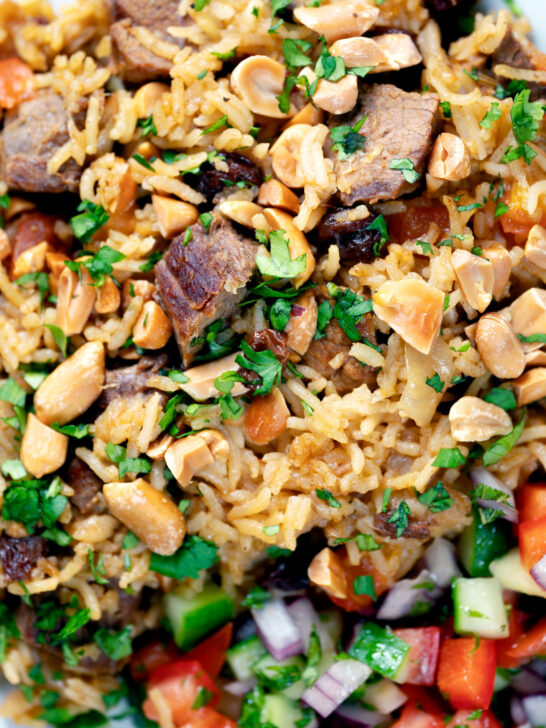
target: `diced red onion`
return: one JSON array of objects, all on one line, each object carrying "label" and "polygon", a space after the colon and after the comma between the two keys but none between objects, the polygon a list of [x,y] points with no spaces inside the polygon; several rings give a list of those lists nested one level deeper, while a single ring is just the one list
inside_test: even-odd
[{"label": "diced red onion", "polygon": [[544,725],[546,717],[546,694],[534,695],[522,698],[522,703],[526,718],[533,727],[539,727]]},{"label": "diced red onion", "polygon": [[510,685],[519,693],[525,695],[530,695],[538,693],[546,693],[546,682],[538,673],[527,667],[523,667],[520,672],[511,678]]},{"label": "diced red onion", "polygon": [[278,662],[294,656],[303,652],[303,641],[299,630],[291,617],[285,604],[281,599],[273,598],[261,608],[253,608],[251,612],[259,635],[267,649]]},{"label": "diced red onion", "polygon": [[456,562],[455,549],[452,543],[446,539],[440,537],[433,540],[432,544],[426,550],[424,556],[424,560],[426,567],[439,587],[444,588],[451,587],[452,579],[462,576]]},{"label": "diced red onion", "polygon": [[520,697],[512,696],[510,703],[510,715],[516,726],[521,726],[527,722],[527,718]]},{"label": "diced red onion", "polygon": [[417,602],[427,602],[432,603],[433,598],[439,595],[431,592],[429,588],[419,588],[419,584],[436,584],[431,573],[425,569],[414,579],[404,579],[397,582],[389,591],[383,601],[377,613],[377,618],[383,620],[393,620],[402,618],[409,615],[412,609]]},{"label": "diced red onion", "polygon": [[336,662],[318,679],[314,685],[303,693],[302,700],[322,716],[326,717],[336,710],[351,694],[358,687],[372,674],[370,668],[358,661],[351,659],[344,659]]},{"label": "diced red onion", "polygon": [[321,622],[319,616],[310,600],[306,597],[301,597],[288,606],[288,611],[291,617],[298,629],[303,640],[304,652],[308,652],[310,636],[313,626],[314,626],[320,639],[322,651],[327,652],[332,651],[335,646],[331,636]]},{"label": "diced red onion", "polygon": [[530,573],[533,578],[542,589],[546,589],[546,555],[545,555],[531,568]]},{"label": "diced red onion", "polygon": [[344,726],[350,726],[356,728],[361,726],[363,728],[370,728],[386,721],[388,717],[375,711],[368,710],[357,704],[348,704],[340,706],[335,713],[344,719]]},{"label": "diced red onion", "polygon": [[481,484],[501,491],[508,496],[508,500],[504,503],[497,501],[477,498],[477,501],[482,508],[494,508],[502,513],[501,517],[513,523],[518,523],[518,514],[515,505],[515,501],[513,492],[497,478],[485,468],[480,466],[476,466],[469,471],[470,476],[475,486]]},{"label": "diced red onion", "polygon": [[536,673],[540,675],[546,679],[546,659],[536,659],[529,663],[528,667]]},{"label": "diced red onion", "polygon": [[223,686],[223,690],[234,696],[238,697],[242,697],[253,689],[257,683],[257,681],[255,678],[244,681],[235,681],[227,683]]}]

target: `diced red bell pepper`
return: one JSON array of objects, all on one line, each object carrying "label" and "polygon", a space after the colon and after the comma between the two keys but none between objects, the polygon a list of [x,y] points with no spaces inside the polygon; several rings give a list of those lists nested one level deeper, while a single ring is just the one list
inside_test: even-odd
[{"label": "diced red bell pepper", "polygon": [[157,668],[168,663],[172,663],[181,658],[181,654],[176,648],[172,641],[166,644],[159,641],[154,641],[135,652],[131,658],[130,664],[131,678],[137,682],[146,682],[149,678],[151,673]]},{"label": "diced red bell pepper", "polygon": [[518,530],[519,546],[521,561],[524,566],[529,570],[546,554],[546,516],[518,524]]},{"label": "diced red bell pepper", "polygon": [[517,660],[518,664],[522,662],[533,658],[537,656],[546,654],[546,616],[540,620],[529,630],[520,636],[512,647],[506,650],[507,656]]},{"label": "diced red bell pepper", "polygon": [[447,696],[453,707],[457,709],[487,709],[492,701],[496,667],[496,648],[493,640],[473,638],[446,639],[441,648],[437,683],[440,691]]},{"label": "diced red bell pepper", "polygon": [[416,702],[409,702],[404,708],[400,717],[390,728],[446,728],[441,716],[434,715],[424,710]]},{"label": "diced red bell pepper", "polygon": [[546,483],[529,483],[517,489],[516,494],[516,500],[518,508],[519,522],[521,523],[546,516]]},{"label": "diced red bell pepper", "polygon": [[508,669],[517,668],[520,663],[518,659],[511,656],[510,650],[516,646],[519,640],[524,633],[524,627],[525,623],[528,618],[526,614],[517,609],[513,608],[510,613],[509,620],[509,634],[508,638],[496,640],[497,662],[497,666],[501,668]]},{"label": "diced red bell pepper", "polygon": [[[178,661],[164,665],[154,670],[150,677],[148,691],[157,688],[168,704],[172,714],[172,719],[177,727],[189,722],[193,715],[206,707],[212,707],[218,700],[218,690],[212,679],[206,673],[200,663],[196,661],[178,660]],[[155,703],[148,697],[143,704],[143,712],[149,719],[157,721],[159,717]],[[197,709],[192,708],[201,690],[206,690],[207,700],[204,707]]]},{"label": "diced red bell pepper", "polygon": [[219,675],[225,661],[226,652],[230,645],[233,632],[233,623],[230,622],[194,648],[184,656],[184,659],[198,661],[210,676],[215,677]]},{"label": "diced red bell pepper", "polygon": [[25,63],[17,57],[11,57],[0,61],[0,108],[6,109],[10,109],[17,105],[23,100],[32,95],[34,88],[34,75],[31,68]]},{"label": "diced red bell pepper", "polygon": [[447,728],[457,728],[457,726],[465,726],[465,728],[503,728],[491,711],[487,710],[476,710],[472,711],[466,710],[458,710],[447,725]]},{"label": "diced red bell pepper", "polygon": [[440,650],[441,630],[438,626],[437,627],[395,629],[394,633],[410,645],[410,652],[405,664],[408,669],[403,683],[431,686],[435,684],[436,672]]}]

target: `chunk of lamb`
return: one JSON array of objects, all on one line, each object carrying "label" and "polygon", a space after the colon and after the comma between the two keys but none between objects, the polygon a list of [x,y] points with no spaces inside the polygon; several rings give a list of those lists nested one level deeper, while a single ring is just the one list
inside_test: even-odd
[{"label": "chunk of lamb", "polygon": [[[492,67],[494,71],[496,65],[506,65],[517,68],[522,69],[538,70],[542,71],[546,70],[546,54],[538,50],[527,38],[513,30],[512,28],[508,28],[501,43],[494,52],[492,56]],[[527,82],[526,87],[530,89],[531,93],[530,97],[532,100],[542,98],[546,95],[546,85],[539,83]],[[503,85],[508,85],[509,80],[499,76],[498,79]]]},{"label": "chunk of lamb", "polygon": [[185,42],[169,34],[168,27],[179,26],[188,23],[177,12],[179,0],[156,0],[152,3],[148,0],[112,0],[112,14],[115,21],[110,28],[114,58],[119,75],[129,82],[137,84],[160,78],[168,78],[172,65],[172,61],[157,54],[142,45],[135,34],[135,27],[142,27],[153,33],[158,40],[181,46]]},{"label": "chunk of lamb", "polygon": [[69,499],[71,503],[77,507],[82,514],[86,515],[96,510],[98,495],[102,489],[102,482],[84,462],[75,456],[71,461],[67,469],[65,477],[67,484],[74,490],[74,494]]},{"label": "chunk of lamb", "polygon": [[106,371],[105,387],[98,403],[100,408],[105,409],[116,397],[130,398],[150,391],[147,384],[150,377],[161,369],[167,362],[167,355],[161,355],[159,356],[146,356],[141,358],[137,364]]},{"label": "chunk of lamb", "polygon": [[188,365],[198,351],[198,346],[192,346],[191,341],[202,333],[206,326],[216,320],[227,318],[235,312],[237,304],[246,296],[246,285],[255,270],[255,257],[259,247],[253,240],[239,233],[228,220],[216,215],[208,231],[198,222],[191,227],[192,237],[188,243],[184,244],[185,234],[174,239],[167,253],[155,268],[157,282],[164,307],[171,319],[184,364]]},{"label": "chunk of lamb", "polygon": [[47,170],[48,161],[69,140],[68,127],[69,113],[62,97],[51,90],[47,89],[38,92],[33,98],[23,102],[16,108],[6,113],[0,144],[1,176],[12,190],[20,190],[30,192],[59,193],[67,191],[78,192],[81,169],[72,158],[62,165],[56,174],[50,175]]},{"label": "chunk of lamb", "polygon": [[[362,384],[367,384],[370,389],[375,389],[376,383],[376,373],[374,369],[366,365],[362,365],[358,360],[349,354],[352,344],[336,320],[332,320],[325,329],[326,337],[312,342],[303,359],[303,363],[313,368],[328,380],[332,382],[340,395],[346,394]],[[375,343],[375,334],[369,317],[365,317],[358,322],[357,327],[360,333],[373,343]],[[331,360],[341,354],[342,364],[335,368],[330,365]]]},{"label": "chunk of lamb", "polygon": [[359,133],[366,137],[364,147],[354,152],[346,159],[340,160],[336,152],[332,152],[338,192],[343,203],[348,206],[358,202],[372,203],[381,200],[392,200],[410,192],[418,186],[419,182],[411,183],[406,181],[401,170],[390,169],[393,159],[409,159],[420,174],[423,170],[440,124],[439,111],[439,100],[437,95],[429,93],[409,93],[389,84],[379,84],[368,87],[361,94],[355,111],[344,117],[335,117],[336,124],[354,126],[363,116],[367,117]]}]

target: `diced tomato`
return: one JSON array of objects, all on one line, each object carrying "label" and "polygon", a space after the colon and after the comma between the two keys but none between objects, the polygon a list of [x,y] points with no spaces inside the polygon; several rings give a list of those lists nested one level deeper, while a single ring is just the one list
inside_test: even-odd
[{"label": "diced tomato", "polygon": [[471,638],[446,639],[441,648],[437,683],[441,692],[446,695],[455,709],[487,709],[490,705],[493,694],[496,666],[496,653],[494,640]]},{"label": "diced tomato", "polygon": [[137,682],[146,682],[149,678],[151,673],[163,665],[179,660],[181,656],[172,641],[166,644],[156,641],[149,644],[137,651],[132,655],[130,664],[131,678]]},{"label": "diced tomato", "polygon": [[520,555],[522,564],[529,570],[546,554],[546,516],[518,524],[518,534]]},{"label": "diced tomato", "polygon": [[400,686],[402,690],[407,696],[409,701],[417,704],[422,707],[424,711],[436,716],[442,717],[444,713],[443,709],[437,697],[430,691],[425,688],[420,686],[404,684],[405,685]]},{"label": "diced tomato", "polygon": [[384,592],[389,586],[385,578],[372,564],[368,557],[363,556],[359,564],[355,565],[350,564],[347,555],[346,550],[343,548],[334,552],[334,562],[336,565],[336,573],[344,576],[346,584],[346,588],[347,598],[341,598],[328,594],[333,603],[346,611],[353,612],[369,612],[374,603],[373,597],[365,595],[358,595],[354,593],[354,581],[358,576],[367,575],[371,575],[373,579],[375,592],[377,597]]},{"label": "diced tomato", "polygon": [[226,652],[230,645],[233,632],[233,623],[230,622],[194,648],[184,656],[184,659],[198,661],[210,676],[217,677],[221,670],[225,661]]},{"label": "diced tomato", "polygon": [[236,722],[212,709],[206,707],[197,711],[193,711],[189,721],[184,723],[180,728],[236,728]]},{"label": "diced tomato", "polygon": [[546,517],[546,483],[529,483],[517,489],[516,494],[516,498],[518,507],[519,523],[539,518]]},{"label": "diced tomato", "polygon": [[12,57],[0,61],[0,108],[6,109],[10,109],[16,106],[23,100],[32,94],[34,87],[34,75],[30,67],[25,63],[16,57]]},{"label": "diced tomato", "polygon": [[519,660],[510,655],[510,651],[518,642],[521,637],[524,633],[524,625],[527,619],[527,615],[519,610],[513,608],[510,613],[509,620],[509,634],[508,638],[496,640],[497,662],[498,667],[508,669],[516,668],[520,665]]},{"label": "diced tomato", "polygon": [[[175,725],[183,725],[203,708],[194,711],[193,706],[201,689],[207,690],[211,695],[206,707],[212,707],[218,700],[218,690],[212,679],[208,676],[199,662],[186,660],[180,660],[161,666],[151,673],[148,691],[154,688],[158,689],[169,705]],[[143,703],[144,714],[151,720],[157,720],[158,716],[156,706],[149,697]]]},{"label": "diced tomato", "polygon": [[435,680],[440,648],[441,636],[441,629],[437,627],[396,629],[394,633],[410,645],[410,651],[406,662],[407,672],[404,682],[415,685],[424,685],[431,686],[435,684]]},{"label": "diced tomato", "polygon": [[458,726],[464,726],[470,728],[503,728],[490,710],[476,710],[472,711],[468,710],[458,710],[447,725],[447,728],[455,728]]},{"label": "diced tomato", "polygon": [[498,218],[500,222],[503,232],[514,235],[516,242],[521,242],[527,238],[530,230],[537,222],[543,225],[546,220],[544,215],[541,219],[540,215],[532,217],[527,210],[527,197],[528,193],[527,188],[522,186],[517,183],[513,183],[503,200],[508,206],[509,210]]},{"label": "diced tomato", "polygon": [[403,242],[409,239],[413,240],[418,238],[426,233],[431,223],[437,224],[445,236],[449,230],[449,215],[446,207],[440,202],[422,197],[406,202],[406,210],[401,213],[395,213],[388,216],[387,225],[391,238],[399,242]]},{"label": "diced tomato", "polygon": [[441,716],[434,715],[421,709],[417,703],[412,702],[405,705],[400,718],[390,728],[446,728]]},{"label": "diced tomato", "polygon": [[515,659],[521,662],[538,656],[546,655],[546,617],[544,617],[529,630],[519,637],[514,645],[505,651],[507,656]]}]

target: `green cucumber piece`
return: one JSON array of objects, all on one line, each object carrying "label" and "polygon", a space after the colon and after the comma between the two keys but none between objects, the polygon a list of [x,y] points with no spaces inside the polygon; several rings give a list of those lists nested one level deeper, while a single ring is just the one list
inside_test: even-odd
[{"label": "green cucumber piece", "polygon": [[524,594],[546,598],[546,590],[542,589],[535,581],[521,563],[519,549],[514,548],[502,557],[497,559],[490,564],[491,572],[500,582],[503,588],[519,592]]},{"label": "green cucumber piece", "polygon": [[265,696],[261,713],[261,722],[279,728],[298,728],[299,725],[305,724],[306,728],[317,728],[318,722],[314,713],[310,716],[309,722],[303,723],[306,717],[306,715],[300,703],[283,695],[277,694],[270,694]]},{"label": "green cucumber piece", "polygon": [[246,681],[253,677],[252,666],[263,657],[268,654],[266,649],[260,640],[257,636],[252,636],[230,648],[226,654],[226,660],[234,675],[237,681]]},{"label": "green cucumber piece", "polygon": [[499,520],[484,525],[481,521],[478,509],[473,508],[473,522],[468,528],[464,530],[460,538],[458,547],[459,557],[466,570],[471,577],[479,577],[492,576],[488,566],[492,561],[507,552],[509,547],[509,524]]},{"label": "green cucumber piece", "polygon": [[336,609],[332,609],[324,612],[319,612],[319,617],[321,624],[326,630],[330,636],[334,644],[337,645],[341,639],[343,631],[343,617],[340,611]]},{"label": "green cucumber piece", "polygon": [[296,700],[300,698],[306,688],[305,683],[301,677],[305,668],[305,662],[302,657],[296,656],[279,662],[271,655],[268,652],[264,657],[260,658],[252,667],[252,672],[266,687],[275,692]]},{"label": "green cucumber piece", "polygon": [[410,650],[410,645],[392,633],[390,629],[385,629],[374,623],[368,621],[362,627],[348,651],[350,656],[367,665],[374,671],[387,678],[395,678],[408,658]]},{"label": "green cucumber piece", "polygon": [[508,621],[505,606],[503,602],[501,584],[496,578],[457,578],[454,582],[452,591],[454,606],[454,623],[455,631],[460,634],[473,634],[484,638],[499,639],[505,638],[508,634]]},{"label": "green cucumber piece", "polygon": [[198,594],[192,593],[185,587],[180,587],[165,595],[165,609],[167,618],[171,626],[174,638],[178,646],[186,650],[194,646],[208,634],[219,628],[234,617],[234,605],[232,599],[219,587],[213,584],[209,584]]}]

